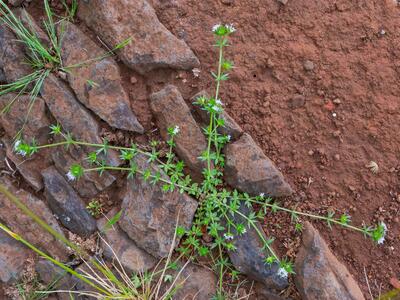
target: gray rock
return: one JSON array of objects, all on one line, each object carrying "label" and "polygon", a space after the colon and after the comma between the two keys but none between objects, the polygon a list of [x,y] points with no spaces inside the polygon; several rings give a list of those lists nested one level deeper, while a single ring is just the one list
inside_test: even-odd
[{"label": "gray rock", "polygon": [[50,167],[42,172],[45,188],[45,195],[49,205],[53,212],[59,219],[62,224],[72,232],[82,236],[88,236],[96,230],[96,223],[86,209],[84,204],[72,187],[67,182],[62,175],[61,176],[54,167]]},{"label": "gray rock", "polygon": [[344,265],[333,255],[326,243],[315,228],[308,222],[304,225],[302,245],[296,258],[296,272],[295,283],[303,299],[308,300],[363,300],[364,297],[358,285]]},{"label": "gray rock", "polygon": [[167,131],[169,127],[179,126],[180,131],[174,139],[176,145],[175,150],[178,155],[185,163],[189,167],[192,172],[193,177],[201,178],[203,169],[207,168],[207,163],[199,159],[202,153],[207,147],[207,143],[201,129],[192,116],[189,109],[177,88],[171,85],[169,85],[158,92],[151,95],[151,108],[156,118],[157,125],[160,129],[160,133],[165,140],[169,139]]},{"label": "gray rock", "polygon": [[[234,228],[231,229],[231,232],[234,236],[233,242],[236,247],[236,251],[229,251],[228,254],[233,264],[237,270],[246,275],[251,279],[262,283],[266,288],[282,290],[288,285],[287,277],[281,276],[278,271],[280,267],[278,263],[274,263],[270,265],[265,263],[265,258],[270,255],[267,250],[263,250],[263,244],[261,239],[254,227],[246,227],[246,233],[239,236]],[[234,215],[235,224],[247,224],[246,220],[239,214]],[[246,206],[242,205],[239,210],[242,214],[247,215],[251,214],[251,209],[247,208]],[[267,241],[267,239],[261,226],[257,222],[257,228]]]},{"label": "gray rock", "polygon": [[166,68],[191,69],[199,65],[199,61],[184,41],[178,39],[173,35],[160,23],[154,10],[146,0],[91,0],[89,1],[81,1],[78,15],[81,19],[106,42],[112,47],[128,38],[132,38],[131,43],[118,51],[118,55],[127,66],[142,74],[151,70],[158,68]]},{"label": "gray rock", "polygon": [[25,63],[26,59],[23,46],[20,42],[18,42],[16,37],[14,34],[7,26],[4,25],[0,27],[0,67],[4,74],[6,82],[11,83],[33,72],[30,66]]},{"label": "gray rock", "polygon": [[[107,57],[99,60],[98,58],[104,56],[105,51],[100,48],[85,34],[75,25],[69,22],[65,22],[58,28],[62,28],[62,56],[64,65],[69,66],[78,64],[90,60],[94,61],[71,69],[67,76],[71,87],[74,91],[77,97],[83,104],[111,126],[116,128],[143,133],[144,129],[135,116],[131,109],[128,96],[121,84],[120,72],[118,66],[112,57]],[[94,82],[91,85],[90,81]]]},{"label": "gray rock", "polygon": [[[105,242],[102,239],[101,246],[104,252],[104,256],[108,259],[114,261],[116,256],[124,268],[126,272],[133,273],[131,272],[142,273],[152,268],[156,265],[157,261],[155,258],[140,248],[129,238],[125,232],[121,230],[118,224],[114,224],[110,229],[106,229],[107,219],[103,218],[97,221],[98,230],[101,232]],[[113,217],[118,211],[114,209],[108,213],[107,218],[109,219]],[[115,261],[114,263],[118,266],[120,265]]]},{"label": "gray rock", "polygon": [[[215,274],[211,271],[203,267],[196,265],[192,263],[188,263],[179,276],[178,275],[180,269],[173,271],[168,271],[169,274],[173,276],[173,280],[177,279],[176,280],[174,287],[178,287],[176,292],[173,296],[173,299],[185,299],[208,300],[213,299],[216,293],[217,287],[217,278]],[[161,290],[165,293],[171,285],[171,284],[164,284]],[[182,262],[179,267],[183,267]]]},{"label": "gray rock", "polygon": [[[228,113],[224,110],[220,116],[220,118],[224,120],[226,122],[225,123],[224,127],[219,127],[218,129],[219,133],[226,135],[230,135],[232,140],[235,140],[239,138],[243,134],[243,130]],[[207,111],[203,110],[199,105],[194,104],[198,99],[199,98],[203,96],[207,98],[209,98],[209,96],[206,91],[202,91],[193,96],[192,99],[193,107],[200,117],[202,122],[207,125],[208,125],[209,121],[210,121],[210,117]]]},{"label": "gray rock", "polygon": [[[21,236],[35,246],[55,257],[63,261],[67,259],[69,254],[65,245],[44,229],[23,212],[17,208],[15,204],[2,194],[0,194],[0,219],[13,231]],[[61,235],[64,235],[57,221],[49,209],[44,202],[33,195],[22,189],[18,189],[13,186],[10,180],[5,177],[1,177],[0,183],[4,186],[26,206],[34,213]]]},{"label": "gray rock", "polygon": [[25,263],[29,257],[30,253],[28,249],[24,247],[21,243],[12,238],[6,233],[2,230],[0,230],[0,282],[7,283],[12,283],[19,279],[24,268]]},{"label": "gray rock", "polygon": [[[80,196],[87,198],[92,198],[102,191],[109,187],[114,183],[116,179],[113,175],[108,172],[104,172],[101,176],[98,172],[85,172],[82,177],[78,180],[68,183],[76,190]],[[68,152],[63,149],[59,149],[51,154],[54,164],[57,170],[67,179],[66,175],[73,164],[80,164],[85,168],[89,168],[90,166],[86,158],[86,155],[79,149],[72,149]]]},{"label": "gray rock", "polygon": [[[120,226],[137,245],[151,254],[156,257],[165,257],[169,254],[170,249],[179,243],[179,239],[177,239],[173,245],[173,238],[176,225],[186,228],[190,228],[197,206],[197,202],[187,195],[179,193],[179,191],[169,192],[163,192],[161,182],[154,185],[144,181],[143,176],[137,176],[127,181],[126,188],[123,194],[122,215],[119,221]],[[164,179],[169,178],[163,172],[153,165],[149,166],[144,156],[136,156],[136,162],[140,170],[149,169],[153,175],[158,171]]]},{"label": "gray rock", "polygon": [[313,62],[309,60],[306,60],[303,65],[303,66],[306,71],[310,71],[314,70],[314,66],[315,67]]},{"label": "gray rock", "polygon": [[[85,107],[76,99],[74,94],[66,84],[53,75],[49,75],[44,82],[41,90],[41,94],[52,114],[62,126],[63,130],[72,134],[73,138],[90,143],[102,144],[102,140],[100,138],[100,127],[98,123]],[[109,164],[114,166],[121,164],[117,154],[110,150],[106,159]],[[97,149],[90,147],[84,147],[89,152]]]},{"label": "gray rock", "polygon": [[262,151],[256,144],[249,134],[244,133],[239,140],[228,144],[225,148],[226,161],[225,170],[225,180],[231,186],[249,194],[256,196],[263,193],[267,196],[276,197],[288,196],[292,194],[292,190],[288,183],[284,180],[283,176],[274,164]]},{"label": "gray rock", "polygon": [[[41,282],[47,285],[52,285],[52,290],[69,291],[74,291],[75,284],[73,280],[71,275],[66,271],[55,265],[49,261],[44,259],[40,259],[36,264],[35,269],[40,278]],[[56,295],[59,300],[71,300],[69,293],[65,292],[61,292]]]},{"label": "gray rock", "polygon": [[[27,182],[37,191],[43,189],[43,184],[40,170],[49,167],[51,163],[48,149],[44,149],[30,157],[24,157],[13,152],[13,142],[17,134],[20,133],[22,139],[26,142],[31,142],[34,138],[38,145],[47,143],[50,122],[46,114],[44,101],[40,98],[36,98],[31,107],[30,97],[25,95],[20,95],[10,109],[6,114],[1,115],[0,122],[6,133],[7,138],[2,138],[7,149],[7,156],[15,165],[18,170]],[[0,97],[0,109],[3,108],[17,97],[17,94],[10,93]],[[29,115],[26,113],[30,111]]]}]

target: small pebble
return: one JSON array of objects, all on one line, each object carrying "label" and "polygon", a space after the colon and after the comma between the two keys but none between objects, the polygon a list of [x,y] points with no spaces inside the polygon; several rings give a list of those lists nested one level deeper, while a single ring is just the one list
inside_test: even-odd
[{"label": "small pebble", "polygon": [[286,5],[288,2],[288,0],[278,0],[278,2],[284,5]]},{"label": "small pebble", "polygon": [[339,137],[341,133],[340,130],[336,130],[338,131],[334,131],[333,134],[334,137]]},{"label": "small pebble", "polygon": [[337,114],[336,113],[332,113],[332,117],[336,118],[337,116]]},{"label": "small pebble", "polygon": [[335,160],[338,161],[340,160],[340,155],[339,154],[335,154],[334,157]]},{"label": "small pebble", "polygon": [[314,153],[314,151],[313,150],[309,150],[308,155],[312,156]]},{"label": "small pebble", "polygon": [[134,76],[133,75],[130,79],[130,82],[133,84],[137,83],[137,78]]},{"label": "small pebble", "polygon": [[333,103],[336,104],[341,104],[341,100],[338,98],[337,98],[333,100]]},{"label": "small pebble", "polygon": [[234,0],[221,0],[221,3],[226,5],[230,5],[234,4]]},{"label": "small pebble", "polygon": [[308,60],[306,60],[303,65],[304,69],[307,71],[312,71],[314,68],[314,63],[312,61]]}]

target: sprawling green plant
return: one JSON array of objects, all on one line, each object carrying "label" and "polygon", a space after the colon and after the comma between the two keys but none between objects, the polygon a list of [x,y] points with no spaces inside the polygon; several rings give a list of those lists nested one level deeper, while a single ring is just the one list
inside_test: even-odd
[{"label": "sprawling green plant", "polygon": [[[180,257],[184,256],[193,259],[200,256],[209,256],[213,264],[213,268],[219,275],[218,291],[214,299],[226,299],[226,291],[224,291],[224,278],[227,273],[233,278],[237,278],[238,274],[226,256],[226,251],[235,251],[235,236],[244,234],[250,229],[255,230],[262,241],[266,264],[279,263],[279,275],[285,277],[294,272],[293,265],[288,259],[279,257],[272,247],[273,237],[266,238],[257,223],[259,219],[263,219],[268,212],[276,213],[283,212],[290,214],[296,230],[302,230],[300,217],[307,217],[326,222],[329,227],[334,224],[362,233],[377,243],[383,243],[387,228],[383,222],[373,226],[366,226],[358,227],[350,224],[351,220],[349,215],[343,214],[338,217],[332,212],[325,216],[316,215],[281,206],[278,202],[263,194],[253,197],[234,189],[224,188],[223,175],[225,158],[222,150],[230,140],[230,136],[221,134],[219,129],[224,126],[224,120],[221,116],[224,107],[219,94],[222,83],[229,78],[229,73],[233,67],[233,63],[224,57],[224,50],[229,44],[229,37],[236,31],[232,25],[223,25],[219,24],[212,27],[216,42],[215,45],[218,50],[218,64],[217,71],[212,74],[216,83],[215,95],[209,98],[200,96],[195,103],[209,114],[209,124],[203,130],[207,138],[207,148],[199,159],[206,162],[207,166],[203,171],[204,180],[199,184],[192,181],[189,175],[184,174],[184,162],[178,159],[174,153],[175,144],[174,139],[179,133],[179,127],[172,124],[168,130],[169,138],[167,142],[169,150],[165,158],[161,158],[154,143],[151,151],[147,151],[134,144],[130,147],[122,147],[110,144],[105,140],[103,144],[89,143],[85,141],[76,140],[68,133],[63,133],[61,125],[51,125],[51,134],[60,137],[61,141],[43,145],[36,145],[36,143],[19,140],[15,143],[15,151],[24,156],[31,156],[42,149],[63,146],[70,147],[89,146],[97,150],[89,153],[87,160],[93,165],[88,169],[79,164],[72,165],[66,175],[71,181],[78,180],[84,173],[96,171],[101,174],[106,171],[122,171],[127,173],[129,178],[136,176],[140,176],[150,184],[161,183],[163,192],[175,191],[185,192],[199,200],[199,205],[192,227],[188,230],[178,227],[176,235],[184,237],[179,249]],[[102,159],[110,150],[119,151],[121,160],[126,163],[121,166],[110,166]],[[149,168],[139,169],[135,159],[137,155],[145,156],[149,164]],[[211,243],[207,244],[201,241],[205,231],[212,239]],[[157,172],[152,171],[151,164],[157,165],[161,171]],[[242,207],[248,207],[250,214],[243,213]],[[160,175],[162,170],[168,175],[168,179]],[[238,224],[237,219],[243,220]],[[253,210],[256,205],[259,209]]]},{"label": "sprawling green plant", "polygon": [[[65,74],[70,72],[74,68],[99,60],[111,55],[117,50],[122,48],[130,42],[130,39],[123,41],[117,45],[111,50],[98,57],[72,65],[64,66],[62,59],[62,38],[65,28],[65,20],[72,20],[77,10],[77,1],[73,0],[70,7],[63,0],[62,2],[66,10],[66,16],[61,17],[54,14],[47,0],[43,0],[46,15],[46,19],[43,24],[49,43],[42,40],[39,36],[34,26],[34,22],[30,19],[28,15],[23,16],[26,20],[25,24],[19,17],[14,14],[4,2],[0,0],[0,21],[14,33],[18,40],[24,47],[27,56],[26,63],[32,67],[32,73],[22,77],[11,83],[0,85],[0,96],[10,93],[18,94],[1,110],[0,115],[6,113],[15,102],[21,94],[29,94],[30,98],[30,102],[24,124],[28,119],[35,100],[38,95],[45,80],[51,73]],[[21,128],[16,137],[18,137],[24,128]],[[60,35],[57,34],[57,26],[59,26]]]}]

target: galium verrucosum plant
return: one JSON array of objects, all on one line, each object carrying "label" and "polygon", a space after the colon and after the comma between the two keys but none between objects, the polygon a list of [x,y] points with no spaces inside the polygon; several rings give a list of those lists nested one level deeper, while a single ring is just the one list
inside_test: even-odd
[{"label": "galium verrucosum plant", "polygon": [[[223,180],[225,158],[222,150],[226,144],[230,142],[231,136],[222,134],[220,130],[225,124],[221,115],[223,111],[223,103],[220,97],[220,89],[223,82],[229,79],[229,73],[233,68],[233,63],[224,56],[224,50],[229,44],[230,36],[236,31],[232,25],[219,24],[214,26],[212,30],[215,37],[215,46],[218,51],[218,63],[216,72],[212,72],[216,88],[213,97],[199,97],[195,103],[209,114],[209,124],[202,130],[207,138],[207,148],[198,158],[206,163],[207,167],[203,171],[203,180],[200,184],[192,182],[190,176],[184,174],[184,162],[178,159],[174,152],[175,143],[174,139],[180,132],[179,127],[171,123],[168,129],[168,151],[164,158],[160,154],[155,143],[150,143],[151,151],[145,150],[135,144],[130,147],[122,147],[115,145],[111,145],[106,141],[102,144],[89,143],[84,141],[75,140],[69,133],[63,133],[59,125],[51,125],[51,134],[60,137],[62,141],[44,145],[37,145],[34,140],[30,143],[20,140],[15,142],[15,151],[24,156],[30,156],[44,148],[51,148],[61,146],[74,147],[85,146],[96,150],[88,154],[87,160],[91,165],[90,169],[78,164],[72,165],[66,176],[70,180],[78,180],[84,173],[96,171],[101,174],[106,171],[122,171],[127,173],[128,178],[135,176],[140,176],[150,184],[160,184],[163,191],[168,192],[176,190],[187,193],[199,200],[199,205],[192,226],[189,230],[177,227],[177,235],[182,237],[182,242],[177,250],[181,256],[187,256],[193,258],[205,256],[210,256],[215,271],[219,274],[219,288],[215,299],[224,299],[224,278],[228,273],[232,279],[237,279],[238,273],[227,259],[226,252],[236,250],[235,237],[245,234],[249,230],[255,230],[262,242],[265,253],[265,264],[279,264],[278,276],[287,277],[289,273],[294,273],[293,264],[285,258],[279,258],[272,247],[273,237],[266,238],[258,225],[258,221],[263,219],[268,212],[274,213],[283,212],[290,214],[296,231],[302,231],[301,217],[306,217],[327,222],[327,226],[337,225],[360,232],[379,244],[383,243],[387,229],[383,221],[375,226],[366,226],[358,227],[351,224],[351,217],[345,213],[337,217],[331,212],[324,216],[299,211],[281,206],[278,202],[263,194],[253,196],[225,186]],[[110,151],[118,151],[124,166],[110,166],[106,164],[103,158]],[[154,172],[152,168],[139,169],[136,160],[138,155],[146,157],[148,163],[157,165],[160,171]],[[206,243],[202,238],[206,233],[210,238],[210,242]],[[169,176],[163,176],[162,171]]]}]

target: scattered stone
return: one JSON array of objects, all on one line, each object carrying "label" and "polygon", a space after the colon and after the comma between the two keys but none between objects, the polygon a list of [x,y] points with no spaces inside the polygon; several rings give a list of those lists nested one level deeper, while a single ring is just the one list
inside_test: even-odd
[{"label": "scattered stone", "polygon": [[[228,254],[233,264],[237,270],[246,275],[251,279],[262,283],[266,288],[282,290],[288,285],[287,277],[280,275],[279,270],[279,263],[274,263],[270,265],[265,263],[266,254],[266,250],[263,249],[263,244],[255,228],[251,227],[246,227],[246,233],[239,236],[234,228],[231,229],[231,232],[234,236],[233,242],[236,247],[236,251],[229,251]],[[235,224],[246,224],[246,220],[237,214],[234,217]],[[252,212],[250,208],[242,205],[239,210],[243,215],[248,215]],[[258,230],[262,233],[265,239],[267,239],[261,226],[257,223]]]},{"label": "scattered stone", "polygon": [[225,170],[225,179],[228,184],[242,191],[256,196],[263,193],[267,196],[278,197],[289,196],[293,192],[290,186],[284,179],[281,173],[274,164],[262,151],[256,144],[249,134],[244,133],[238,141],[228,144],[225,148],[226,161]]},{"label": "scattered stone", "polygon": [[[97,172],[85,172],[80,179],[69,183],[76,190],[80,196],[87,198],[92,198],[102,191],[104,190],[114,183],[116,179],[110,172],[105,172],[101,175]],[[69,152],[63,149],[58,149],[58,151],[52,152],[51,155],[56,168],[59,172],[59,173],[63,175],[66,180],[68,180],[66,175],[73,164],[79,164],[85,168],[89,168],[90,165],[86,158],[85,154],[79,149],[75,148],[70,150]]]},{"label": "scattered stone", "polygon": [[130,80],[131,84],[136,84],[138,81],[136,77],[135,76],[131,76]]},{"label": "scattered stone", "polygon": [[[17,99],[6,114],[1,115],[0,122],[5,131],[8,138],[3,138],[7,151],[7,156],[15,165],[18,170],[27,182],[37,191],[43,189],[43,184],[40,170],[48,167],[51,163],[48,149],[44,149],[30,157],[24,157],[14,152],[13,146],[13,142],[16,136],[20,134],[23,141],[31,142],[34,138],[37,144],[43,144],[47,143],[50,122],[46,115],[45,106],[43,99],[37,97],[32,104],[30,97],[25,95],[19,95],[11,93],[0,97],[0,109],[2,109],[12,101]],[[30,111],[29,116],[27,111]]]},{"label": "scattered stone", "polygon": [[335,153],[334,158],[336,161],[340,161],[340,155],[338,154],[336,154]]},{"label": "scattered stone", "polygon": [[335,98],[333,101],[333,103],[338,105],[341,104],[341,100],[339,98]]},{"label": "scattered stone", "polygon": [[108,220],[112,218],[118,211],[114,209],[107,214],[107,218],[102,218],[97,221],[97,226],[102,235],[105,240],[101,242],[101,246],[104,255],[108,260],[113,260],[117,257],[127,273],[142,273],[156,266],[157,260],[146,252],[138,247],[136,245],[127,235],[124,231],[121,230],[118,224],[114,224],[111,228],[105,229]]},{"label": "scattered stone", "polygon": [[12,283],[18,280],[22,274],[24,267],[25,263],[29,257],[30,253],[28,249],[23,246],[20,242],[12,238],[6,233],[2,230],[0,230],[0,282],[7,283]]},{"label": "scattered stone", "polygon": [[[222,134],[231,136],[231,139],[234,140],[238,139],[243,133],[242,129],[228,113],[224,110],[222,114],[221,113],[220,118],[224,119],[225,123],[224,127],[219,127],[219,132]],[[198,98],[203,96],[204,97],[209,98],[209,96],[206,91],[202,91],[193,96],[192,99],[193,107],[200,117],[202,122],[208,125],[209,121],[209,116],[208,112],[204,110],[198,105],[194,104],[198,99]]]},{"label": "scattered stone", "polygon": [[53,212],[64,226],[74,233],[86,237],[93,233],[96,229],[96,222],[87,211],[83,202],[82,201],[73,189],[54,167],[50,167],[42,172],[45,188],[45,195],[49,205]]},{"label": "scattered stone", "polygon": [[[14,203],[10,201],[7,197],[0,193],[0,219],[13,231],[21,236],[32,244],[52,255],[64,261],[68,258],[68,252],[64,244],[59,241],[35,222],[28,216],[16,207]],[[22,189],[18,189],[13,186],[10,180],[5,177],[1,177],[0,182],[3,185],[27,207],[61,235],[64,235],[57,221],[44,202],[33,195]]]},{"label": "scattered stone", "polygon": [[257,281],[253,287],[254,293],[258,296],[254,299],[261,300],[290,300],[290,299],[279,296],[278,294],[267,288],[262,284],[258,282]]},{"label": "scattered stone", "polygon": [[199,61],[184,41],[178,39],[160,23],[154,10],[146,0],[112,0],[108,1],[98,0],[92,0],[90,1],[83,1],[80,5],[78,16],[107,43],[112,47],[120,43],[128,38],[132,39],[130,43],[118,51],[118,55],[127,66],[142,74],[154,69],[159,68],[191,69],[199,65]]},{"label": "scattered stone", "polygon": [[356,282],[343,264],[339,262],[329,249],[325,242],[318,232],[311,224],[307,222],[304,227],[303,234],[303,240],[302,245],[296,259],[296,272],[295,283],[303,299],[310,300],[331,300],[335,299],[340,300],[347,299],[360,300],[365,298]]},{"label": "scattered stone", "polygon": [[[41,94],[52,114],[62,126],[63,130],[72,134],[73,138],[78,139],[85,142],[101,144],[99,124],[87,110],[75,97],[73,93],[66,84],[53,75],[49,75],[44,81],[41,91]],[[115,166],[121,164],[117,154],[112,151],[109,151],[106,159],[108,164]],[[88,148],[88,152],[98,149]]]},{"label": "scattered stone", "polygon": [[4,74],[6,82],[11,83],[33,72],[30,66],[25,63],[26,59],[23,46],[17,39],[13,32],[6,26],[0,26],[0,67]]},{"label": "scattered stone", "polygon": [[[203,267],[196,265],[192,263],[188,263],[178,277],[179,269],[168,273],[173,276],[173,280],[177,279],[176,280],[174,287],[180,286],[179,287],[173,297],[175,299],[187,299],[206,300],[213,299],[215,295],[217,287],[217,278],[213,272]],[[162,288],[163,293],[160,293],[161,296],[172,284],[165,284]],[[183,267],[182,263],[179,267]]]},{"label": "scattered stone", "polygon": [[[314,66],[315,67],[313,62],[309,60],[306,60],[303,65],[303,66],[306,71],[310,71],[314,70]],[[287,0],[283,0],[286,1],[287,3]]]},{"label": "scattered stone", "polygon": [[[170,192],[162,192],[162,183],[158,183],[154,185],[147,183],[141,176],[137,176],[131,180],[127,180],[126,187],[123,196],[122,208],[123,212],[119,224],[120,226],[137,245],[151,254],[156,257],[166,257],[171,249],[180,242],[178,237],[173,245],[173,238],[176,225],[186,228],[190,228],[194,214],[197,208],[197,202],[187,195],[181,193],[177,190]],[[149,169],[155,175],[158,171],[161,175],[161,178],[168,179],[158,167],[148,164],[146,158],[140,155],[136,157],[137,166],[141,170]]]},{"label": "scattered stone", "polygon": [[179,132],[174,139],[176,145],[175,149],[178,155],[191,170],[194,178],[201,178],[203,169],[207,168],[207,163],[204,161],[200,161],[199,158],[203,152],[207,147],[207,143],[201,129],[192,116],[189,109],[177,88],[171,85],[169,85],[159,92],[151,94],[151,109],[155,115],[157,124],[160,129],[160,133],[165,140],[169,139],[167,129],[170,127],[179,126]]},{"label": "scattered stone", "polygon": [[[44,259],[40,259],[36,264],[35,269],[41,280],[44,284],[49,285],[53,285],[52,288],[53,290],[68,291],[74,291],[74,282],[70,274],[59,267],[55,266],[54,264],[49,261]],[[70,300],[71,298],[69,294],[65,292],[61,292],[56,295],[59,300]]]},{"label": "scattered stone", "polygon": [[314,151],[313,150],[309,150],[308,153],[309,156],[313,156],[314,155]]},{"label": "scattered stone", "polygon": [[298,94],[296,94],[290,99],[288,104],[289,108],[294,109],[300,108],[305,106],[306,99],[304,95]]},{"label": "scattered stone", "polygon": [[12,6],[16,7],[21,5],[24,1],[25,0],[8,0],[8,4],[9,2]]},{"label": "scattered stone", "polygon": [[104,56],[105,51],[100,48],[86,35],[75,25],[69,22],[65,22],[61,27],[63,31],[58,35],[62,35],[62,57],[64,65],[69,66],[92,60],[91,63],[73,68],[67,76],[68,80],[78,99],[82,103],[110,125],[115,128],[143,133],[144,129],[133,113],[130,106],[128,95],[122,87],[120,73],[118,66],[112,57],[98,58]]},{"label": "scattered stone", "polygon": [[230,5],[234,4],[234,0],[221,0],[221,3],[226,5]]}]

